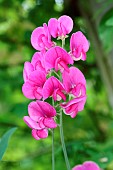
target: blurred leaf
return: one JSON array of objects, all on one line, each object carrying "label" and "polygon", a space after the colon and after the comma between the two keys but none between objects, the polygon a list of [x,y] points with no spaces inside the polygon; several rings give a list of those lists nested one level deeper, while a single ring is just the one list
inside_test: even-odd
[{"label": "blurred leaf", "polygon": [[113,16],[111,17],[106,21],[106,25],[109,26],[113,26]]},{"label": "blurred leaf", "polygon": [[0,160],[2,160],[2,158],[7,148],[8,144],[8,142],[11,136],[15,131],[17,128],[15,127],[13,128],[12,128],[6,132],[0,140]]}]

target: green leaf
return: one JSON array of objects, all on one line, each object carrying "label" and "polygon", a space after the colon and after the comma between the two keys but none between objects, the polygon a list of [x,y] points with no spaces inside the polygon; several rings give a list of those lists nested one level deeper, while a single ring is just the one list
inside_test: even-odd
[{"label": "green leaf", "polygon": [[15,127],[13,128],[12,128],[6,132],[0,140],[0,160],[2,160],[2,158],[7,148],[8,144],[8,142],[11,136],[15,131],[17,128]]},{"label": "green leaf", "polygon": [[106,21],[105,25],[106,23],[106,26],[113,26],[113,17],[111,17]]}]

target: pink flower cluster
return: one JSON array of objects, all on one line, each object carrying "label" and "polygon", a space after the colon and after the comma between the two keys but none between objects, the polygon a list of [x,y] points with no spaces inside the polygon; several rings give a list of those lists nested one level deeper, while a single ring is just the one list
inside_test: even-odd
[{"label": "pink flower cluster", "polygon": [[28,107],[29,116],[25,116],[24,119],[25,123],[32,129],[32,134],[35,139],[38,140],[42,138],[46,138],[48,135],[48,130],[52,128],[57,128],[57,123],[55,122],[55,118],[57,115],[55,108],[46,101],[45,100],[51,97],[55,104],[60,106],[63,110],[66,115],[70,115],[73,119],[77,114],[78,112],[84,110],[84,105],[86,101],[86,81],[84,76],[82,72],[77,68],[73,66],[74,61],[82,60],[86,60],[86,53],[89,49],[89,45],[88,41],[81,31],[73,33],[70,39],[70,52],[68,52],[63,48],[58,46],[52,39],[55,38],[60,39],[63,41],[67,38],[67,34],[71,32],[73,27],[73,23],[72,19],[68,16],[64,15],[58,19],[52,18],[49,20],[48,25],[45,22],[42,27],[38,27],[32,32],[31,39],[31,43],[34,48],[39,51],[33,55],[31,62],[25,62],[23,71],[24,83],[22,87],[22,91],[25,97],[29,99],[35,99],[36,101],[31,102]]},{"label": "pink flower cluster", "polygon": [[99,166],[94,162],[92,161],[88,161],[84,162],[82,165],[78,165],[71,169],[74,170],[100,170]]}]

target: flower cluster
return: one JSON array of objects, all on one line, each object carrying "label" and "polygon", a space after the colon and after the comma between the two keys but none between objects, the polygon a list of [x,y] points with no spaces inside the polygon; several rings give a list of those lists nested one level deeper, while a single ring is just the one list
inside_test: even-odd
[{"label": "flower cluster", "polygon": [[[37,50],[33,56],[30,62],[25,62],[23,71],[24,83],[22,87],[22,91],[25,96],[30,99],[34,99],[36,101],[33,101],[29,104],[28,109],[29,116],[24,116],[24,120],[27,125],[32,129],[32,134],[35,139],[38,140],[42,138],[46,138],[48,135],[48,130],[57,127],[56,118],[57,114],[55,108],[57,106],[64,111],[65,115],[70,115],[73,119],[77,114],[78,112],[84,110],[84,105],[86,101],[86,81],[84,76],[82,72],[77,68],[73,66],[74,61],[82,60],[86,60],[86,53],[89,49],[89,45],[88,41],[81,31],[73,33],[70,39],[70,51],[68,52],[62,47],[58,46],[53,40],[55,38],[62,40],[62,44],[64,44],[65,39],[70,32],[72,31],[73,27],[73,20],[68,16],[64,15],[57,19],[53,18],[49,19],[48,26],[45,22],[42,27],[38,27],[32,32],[31,39],[31,43],[33,47]],[[52,102],[50,103],[47,102],[51,96],[55,105],[52,105]]]},{"label": "flower cluster", "polygon": [[84,162],[82,165],[78,165],[72,168],[72,170],[100,170],[99,166],[94,162],[92,161],[88,161]]}]

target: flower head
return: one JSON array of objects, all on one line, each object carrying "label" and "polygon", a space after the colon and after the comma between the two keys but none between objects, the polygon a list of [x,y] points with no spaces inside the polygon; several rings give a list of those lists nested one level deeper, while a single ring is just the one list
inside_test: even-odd
[{"label": "flower head", "polygon": [[44,72],[36,70],[32,72],[31,73],[29,76],[28,80],[24,83],[22,87],[22,91],[25,97],[29,98],[30,99],[41,99],[42,97],[42,89],[44,84],[46,80],[46,76]]},{"label": "flower head", "polygon": [[59,19],[58,17],[58,21],[56,18],[51,18],[48,23],[49,30],[51,34],[54,38],[58,37],[62,39],[66,37],[66,35],[70,33],[72,31],[73,25],[73,21],[69,16],[65,15],[61,16]]},{"label": "flower head", "polygon": [[29,116],[24,116],[24,120],[27,125],[32,129],[32,136],[37,140],[39,140],[41,138],[46,138],[48,135],[48,128],[56,128],[57,126],[56,122],[54,120],[54,116],[56,116],[56,110],[49,104],[45,102],[41,101],[37,101],[35,102],[31,102],[28,107],[28,110]]},{"label": "flower head", "polygon": [[71,54],[74,60],[76,61],[81,59],[82,60],[86,60],[86,52],[87,52],[89,48],[89,44],[88,41],[84,35],[81,31],[79,31],[77,32],[72,34],[70,41],[70,44]]},{"label": "flower head", "polygon": [[45,64],[46,70],[48,70],[54,68],[56,72],[57,71],[60,70],[62,73],[63,71],[64,70],[69,71],[68,64],[73,64],[73,60],[69,54],[62,48],[58,46],[57,46],[55,47],[54,47],[48,50],[45,55]]},{"label": "flower head", "polygon": [[63,91],[65,91],[63,84],[56,78],[53,76],[48,79],[46,81],[43,87],[43,96],[44,100],[51,96],[52,96],[55,101],[58,100],[56,101],[62,100],[60,99],[66,100],[66,96],[64,95]]},{"label": "flower head", "polygon": [[54,44],[51,40],[51,36],[49,32],[48,27],[46,24],[43,24],[43,27],[39,27],[33,30],[35,31],[32,32],[31,39],[31,43],[32,45],[35,49],[40,51],[48,49],[52,47],[53,45],[54,47]]}]

